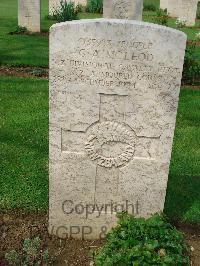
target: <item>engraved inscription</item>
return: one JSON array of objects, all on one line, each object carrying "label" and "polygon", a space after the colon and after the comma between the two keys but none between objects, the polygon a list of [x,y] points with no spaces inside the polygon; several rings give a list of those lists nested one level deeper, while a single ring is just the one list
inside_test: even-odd
[{"label": "engraved inscription", "polygon": [[148,83],[150,88],[157,87],[156,81],[167,85],[167,83],[176,84],[177,77],[181,72],[182,70],[176,67],[170,65],[166,65],[162,62],[154,64],[154,56],[152,53],[153,43],[150,41],[141,41],[136,39],[115,41],[110,39],[88,38],[78,38],[78,45],[64,55],[58,53],[56,57],[53,61],[58,67],[57,69],[59,74],[57,80],[79,85],[84,85],[104,87],[111,89],[117,89],[124,88],[128,90],[131,88],[135,87],[137,82],[145,79]]},{"label": "engraved inscription", "polygon": [[128,127],[127,125],[118,123],[116,122],[108,121],[106,122],[98,123],[92,126],[90,133],[88,137],[85,145],[85,149],[87,153],[91,160],[95,161],[98,165],[109,168],[113,167],[118,167],[123,166],[129,162],[133,157],[135,150],[135,146],[136,136],[133,130]]}]

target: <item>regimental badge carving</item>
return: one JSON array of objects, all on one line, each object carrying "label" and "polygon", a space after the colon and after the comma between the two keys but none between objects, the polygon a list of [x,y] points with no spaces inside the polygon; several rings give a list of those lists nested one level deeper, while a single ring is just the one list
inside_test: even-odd
[{"label": "regimental badge carving", "polygon": [[88,130],[89,133],[87,139],[85,146],[86,151],[91,160],[96,162],[98,166],[99,165],[107,168],[116,167],[120,167],[126,165],[132,158],[134,154],[135,150],[135,146],[136,136],[134,132],[128,125],[110,121],[105,122],[97,123],[91,126]]},{"label": "regimental badge carving", "polygon": [[128,11],[129,11],[131,6],[130,2],[122,0],[118,2],[114,5],[114,14],[116,18],[121,19],[128,19]]}]

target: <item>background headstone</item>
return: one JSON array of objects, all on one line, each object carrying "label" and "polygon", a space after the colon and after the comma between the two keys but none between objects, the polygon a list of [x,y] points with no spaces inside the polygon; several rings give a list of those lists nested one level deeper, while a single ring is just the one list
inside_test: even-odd
[{"label": "background headstone", "polygon": [[26,27],[29,31],[34,32],[40,32],[40,18],[41,20],[40,0],[18,0],[18,25],[22,27]]},{"label": "background headstone", "polygon": [[60,5],[60,0],[49,0],[49,15],[53,15],[53,12],[58,9],[59,9]]},{"label": "background headstone", "polygon": [[183,0],[168,0],[168,5],[167,9],[168,13],[171,17],[178,17],[179,13],[179,11],[182,5],[181,2]]},{"label": "background headstone", "polygon": [[168,8],[168,0],[160,0],[160,9],[163,9],[164,10]]},{"label": "background headstone", "polygon": [[[60,5],[60,1],[62,0],[49,0],[49,15],[53,15],[53,12],[58,9],[59,9]],[[76,4],[74,5],[82,4],[80,5],[86,6],[87,2],[87,0],[75,0],[71,2],[73,2]],[[70,1],[66,1],[69,2],[70,2]]]},{"label": "background headstone", "polygon": [[198,2],[197,0],[182,0],[181,3],[181,8],[179,8],[178,12],[178,16],[181,21],[185,21],[186,22],[186,26],[193,26],[195,25],[195,21],[197,12],[197,8]]},{"label": "background headstone", "polygon": [[173,29],[153,24],[128,20],[97,19],[62,23],[52,26],[50,33],[50,148],[49,174],[50,179],[49,212],[49,232],[62,237],[70,236],[78,238],[102,238],[109,229],[116,224],[116,212],[125,210],[137,216],[147,217],[154,213],[163,211],[167,184],[173,137],[174,132],[186,41],[186,35]]},{"label": "background headstone", "polygon": [[143,0],[104,0],[103,3],[103,17],[106,18],[126,19],[133,20],[142,20]]}]

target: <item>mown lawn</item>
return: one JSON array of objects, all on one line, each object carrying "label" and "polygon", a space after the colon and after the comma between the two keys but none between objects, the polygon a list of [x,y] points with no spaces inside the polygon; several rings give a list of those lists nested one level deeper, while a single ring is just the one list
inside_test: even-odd
[{"label": "mown lawn", "polygon": [[[0,0],[0,64],[8,65],[25,66],[48,66],[48,62],[49,44],[47,36],[40,36],[34,35],[30,36],[24,35],[9,35],[8,33],[15,30],[17,25],[17,0]],[[41,0],[42,6],[41,4],[42,9],[41,16],[42,14],[41,27],[43,32],[47,32],[50,26],[56,21],[47,20],[48,10],[48,0]],[[181,29],[187,34],[189,39],[191,40],[195,39],[195,36],[198,31],[197,27],[200,27],[200,21],[198,21],[196,27],[197,28],[185,28]],[[155,23],[155,18],[156,12],[148,11],[143,11],[143,20]],[[98,18],[103,16],[99,14],[95,14],[81,13],[80,16],[81,19],[88,18]],[[159,0],[144,0],[145,4],[149,3],[159,6]],[[175,20],[170,18],[169,22],[169,26],[175,27]],[[200,46],[197,51],[197,55],[200,59]]]},{"label": "mown lawn", "polygon": [[5,208],[9,209],[16,208],[34,209],[47,208],[48,198],[48,81],[40,79],[30,79],[10,77],[2,77],[1,75],[0,80],[0,140],[0,209]]},{"label": "mown lawn", "polygon": [[181,90],[181,95],[179,105],[173,149],[172,158],[170,168],[169,180],[166,200],[165,209],[165,213],[172,219],[179,219],[192,222],[200,222],[200,90]]},{"label": "mown lawn", "polygon": [[[48,209],[48,80],[38,79],[8,77],[0,76],[0,123],[1,127],[0,136],[1,141],[0,154],[1,161],[0,182],[0,208],[7,209],[19,208],[28,210],[43,209]],[[165,211],[171,219],[177,219],[192,222],[196,222],[200,221],[200,195],[199,191],[200,185],[200,130],[199,126],[200,116],[200,91],[182,90],[180,100],[174,144],[166,202],[165,207]]]}]

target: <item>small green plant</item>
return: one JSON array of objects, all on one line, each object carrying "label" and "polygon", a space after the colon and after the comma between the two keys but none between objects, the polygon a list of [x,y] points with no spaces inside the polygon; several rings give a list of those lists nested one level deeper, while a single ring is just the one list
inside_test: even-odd
[{"label": "small green plant", "polygon": [[59,9],[54,10],[53,13],[53,17],[56,21],[61,22],[76,20],[78,20],[78,10],[73,2],[69,2],[61,0]]},{"label": "small green plant", "polygon": [[20,259],[19,255],[16,250],[13,250],[9,251],[9,252],[5,254],[5,258],[6,260],[9,264],[10,265],[20,265]]},{"label": "small green plant", "polygon": [[157,9],[157,8],[154,4],[148,3],[144,3],[143,8],[144,11],[156,11]]},{"label": "small green plant", "polygon": [[48,263],[49,259],[50,258],[48,249],[46,249],[43,253],[43,259],[45,263]]},{"label": "small green plant", "polygon": [[96,253],[95,260],[96,266],[133,265],[143,266],[154,265],[160,265],[165,266],[169,265],[174,266],[182,266],[189,265],[189,248],[185,243],[183,234],[177,230],[164,219],[164,218],[157,214],[148,219],[140,218],[136,218],[126,213],[118,214],[119,219],[118,226],[112,230],[107,236],[108,243]]},{"label": "small green plant", "polygon": [[186,21],[182,20],[179,18],[175,21],[175,23],[177,27],[178,28],[182,28],[186,26]]},{"label": "small green plant", "polygon": [[165,10],[159,9],[156,13],[155,23],[156,22],[158,24],[167,26],[168,24],[169,17],[167,13],[167,10]]},{"label": "small green plant", "polygon": [[45,251],[41,252],[41,241],[39,237],[36,237],[32,239],[25,239],[23,245],[22,249],[19,253],[15,250],[12,250],[7,253],[6,252],[5,258],[9,265],[20,266],[27,266],[25,265],[33,266],[44,265],[45,262],[46,264],[50,263],[50,258],[49,253],[47,248]]},{"label": "small green plant", "polygon": [[102,14],[103,12],[103,0],[89,0],[87,1],[86,12],[93,13],[98,13]]},{"label": "small green plant", "polygon": [[54,20],[55,22],[55,17],[52,15],[46,15],[45,18],[47,20]]},{"label": "small green plant", "polygon": [[199,85],[200,85],[200,63],[196,57],[196,48],[197,48],[195,43],[191,43],[193,44],[187,45],[185,55],[183,70],[182,80],[182,84]]},{"label": "small green plant", "polygon": [[34,69],[28,72],[30,73],[30,74],[35,76],[38,77],[46,76],[48,73],[46,69]]},{"label": "small green plant", "polygon": [[9,32],[9,34],[13,35],[14,34],[23,34],[28,33],[28,31],[26,27],[17,26],[14,31]]},{"label": "small green plant", "polygon": [[84,12],[84,8],[85,9],[83,5],[81,4],[77,4],[76,9],[78,13]]}]

